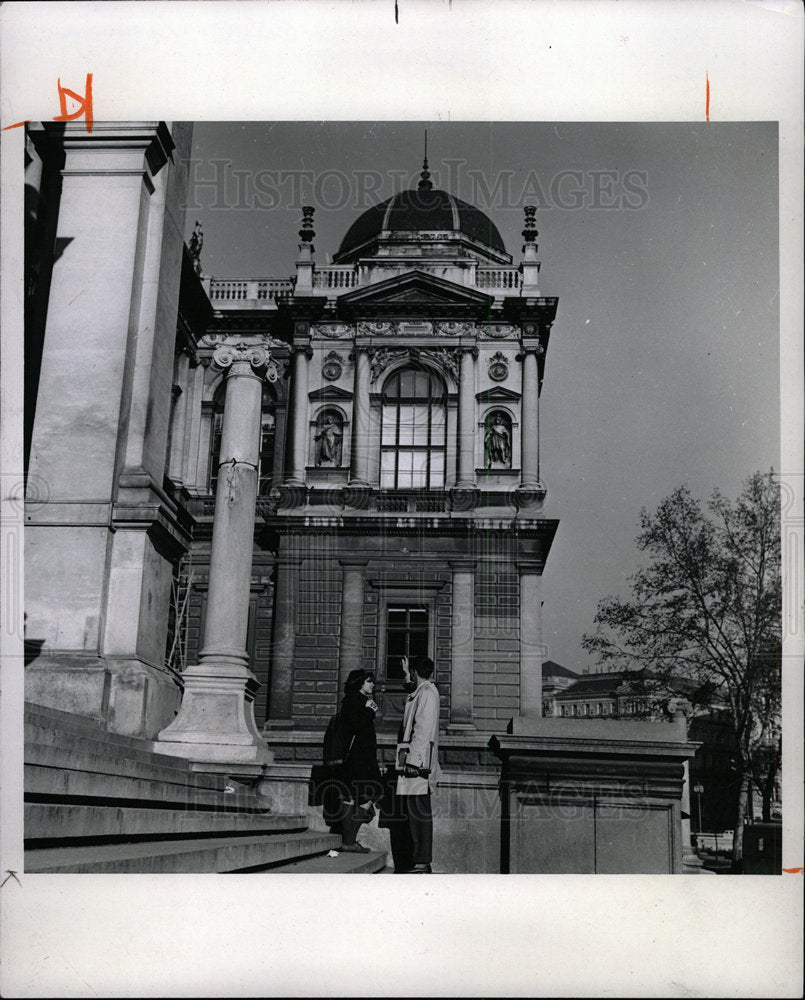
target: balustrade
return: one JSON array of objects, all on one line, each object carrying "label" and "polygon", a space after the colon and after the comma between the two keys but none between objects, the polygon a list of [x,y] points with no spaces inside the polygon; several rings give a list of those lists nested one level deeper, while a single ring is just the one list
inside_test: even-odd
[{"label": "balustrade", "polygon": [[515,289],[520,287],[520,271],[516,268],[495,268],[491,269],[483,268],[478,268],[476,276],[476,287],[481,288],[504,289]]}]

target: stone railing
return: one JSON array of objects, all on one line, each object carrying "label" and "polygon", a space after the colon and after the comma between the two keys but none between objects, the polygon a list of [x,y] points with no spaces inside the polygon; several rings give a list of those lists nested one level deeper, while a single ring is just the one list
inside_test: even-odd
[{"label": "stone railing", "polygon": [[407,513],[411,512],[424,513],[443,513],[450,510],[448,493],[435,492],[407,494],[395,491],[393,492],[378,492],[373,498],[375,511],[386,513]]},{"label": "stone railing", "polygon": [[260,278],[246,279],[224,278],[210,278],[209,283],[209,297],[213,304],[222,303],[251,301],[256,302],[263,302],[267,304],[275,302],[280,295],[292,293],[294,285],[294,278]]},{"label": "stone railing", "polygon": [[358,283],[358,271],[351,266],[340,267],[315,268],[313,276],[313,287],[321,289],[340,289],[356,287]]},{"label": "stone railing", "polygon": [[476,287],[491,289],[516,289],[520,287],[521,274],[517,268],[478,268],[476,275]]}]

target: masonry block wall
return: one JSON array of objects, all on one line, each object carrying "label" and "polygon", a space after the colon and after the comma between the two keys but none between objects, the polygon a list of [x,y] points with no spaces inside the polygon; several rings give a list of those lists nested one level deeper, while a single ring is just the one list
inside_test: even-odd
[{"label": "masonry block wall", "polygon": [[475,579],[475,627],[474,716],[478,728],[490,731],[505,731],[508,720],[518,712],[520,698],[519,675],[520,666],[519,617],[519,582],[516,568],[500,562],[479,566]]},{"label": "masonry block wall", "polygon": [[297,630],[293,672],[293,690],[292,715],[296,725],[305,727],[326,725],[327,720],[336,710],[340,695],[338,689],[342,570],[333,550],[331,538],[316,538],[316,546],[300,567],[297,616]]}]

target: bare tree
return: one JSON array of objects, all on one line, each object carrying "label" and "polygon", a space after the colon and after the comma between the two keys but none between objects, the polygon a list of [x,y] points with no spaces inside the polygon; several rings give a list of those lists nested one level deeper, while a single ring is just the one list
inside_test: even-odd
[{"label": "bare tree", "polygon": [[772,472],[750,475],[734,505],[715,490],[705,509],[686,487],[680,487],[660,504],[654,515],[642,510],[637,547],[648,556],[648,564],[631,578],[631,600],[609,597],[600,603],[595,619],[597,631],[584,637],[583,646],[603,661],[632,667],[639,665],[670,677],[672,671],[708,686],[729,708],[736,751],[735,766],[740,782],[733,846],[734,864],[741,866],[743,833],[754,776],[764,770],[768,781],[769,748],[779,743],[780,702],[781,596],[779,490]]}]

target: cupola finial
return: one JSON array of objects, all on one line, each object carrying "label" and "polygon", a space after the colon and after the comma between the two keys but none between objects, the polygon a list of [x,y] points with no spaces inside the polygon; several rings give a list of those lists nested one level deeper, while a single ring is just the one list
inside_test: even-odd
[{"label": "cupola finial", "polygon": [[432,190],[433,185],[430,179],[430,171],[428,170],[427,147],[427,130],[425,130],[425,150],[423,164],[423,169],[420,175],[421,178],[418,184],[418,190]]}]

